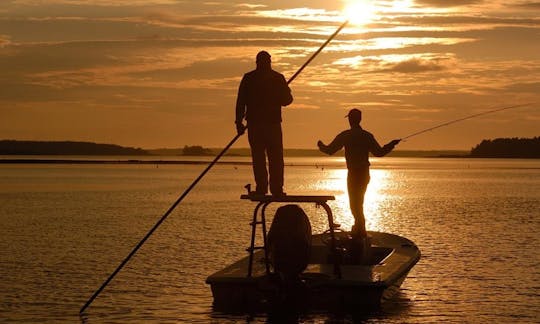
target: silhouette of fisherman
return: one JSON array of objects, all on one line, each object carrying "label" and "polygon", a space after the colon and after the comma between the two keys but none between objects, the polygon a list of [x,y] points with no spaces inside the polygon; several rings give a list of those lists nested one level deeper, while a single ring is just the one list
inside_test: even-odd
[{"label": "silhouette of fisherman", "polygon": [[[265,51],[260,51],[256,57],[256,69],[244,75],[239,87],[236,106],[236,117],[235,121],[238,134],[243,134],[248,128],[248,139],[250,144],[256,188],[255,194],[265,195],[268,191],[268,185],[273,195],[283,195],[284,169],[281,121],[281,107],[291,104],[293,100],[292,94],[283,75],[273,70],[271,66],[271,55]],[[266,157],[268,157],[269,171],[266,167]],[[247,128],[243,123],[244,117],[247,122]]]},{"label": "silhouette of fisherman", "polygon": [[391,152],[400,141],[398,138],[381,147],[372,134],[361,127],[360,124],[362,118],[362,114],[360,110],[353,107],[345,117],[348,117],[350,129],[344,131],[337,135],[333,141],[328,145],[319,140],[317,144],[321,151],[331,156],[345,146],[345,155],[348,172],[347,180],[350,208],[355,220],[355,223],[352,229],[352,235],[356,238],[366,238],[367,236],[365,225],[365,219],[363,209],[364,196],[370,179],[369,170],[369,152],[375,156],[381,157]]}]

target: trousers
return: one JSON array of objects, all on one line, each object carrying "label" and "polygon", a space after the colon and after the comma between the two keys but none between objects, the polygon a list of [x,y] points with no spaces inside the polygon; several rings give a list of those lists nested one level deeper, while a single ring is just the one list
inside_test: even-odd
[{"label": "trousers", "polygon": [[[251,150],[254,177],[256,184],[256,189],[257,193],[266,194],[268,191],[268,187],[270,187],[270,192],[274,194],[283,193],[284,173],[283,145],[282,138],[282,131],[280,123],[260,124],[248,124],[248,138]],[[266,158],[268,158],[268,171],[266,165]]]},{"label": "trousers", "polygon": [[355,234],[362,236],[366,236],[365,217],[363,208],[364,198],[370,178],[369,167],[363,168],[348,169],[347,182],[350,208],[355,220],[352,232]]}]

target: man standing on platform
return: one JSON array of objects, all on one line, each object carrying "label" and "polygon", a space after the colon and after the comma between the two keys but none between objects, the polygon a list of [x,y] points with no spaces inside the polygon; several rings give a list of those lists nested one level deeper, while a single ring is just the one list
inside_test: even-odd
[{"label": "man standing on platform", "polygon": [[[251,150],[253,169],[256,185],[255,193],[262,195],[267,194],[269,185],[272,195],[283,196],[284,171],[283,148],[281,122],[281,108],[292,103],[293,99],[290,89],[283,75],[273,70],[271,66],[271,55],[265,51],[260,51],[256,57],[256,69],[244,75],[239,87],[236,106],[236,116],[235,123],[238,134],[243,134],[248,128],[248,138]],[[268,155],[269,171],[266,167],[266,156]],[[248,123],[246,127],[243,123],[244,117]]]},{"label": "man standing on platform", "polygon": [[360,123],[362,116],[362,112],[355,108],[350,110],[346,117],[348,117],[350,129],[344,131],[337,135],[335,139],[328,145],[319,140],[317,144],[320,151],[330,155],[334,154],[345,146],[345,152],[346,164],[348,169],[347,184],[350,206],[351,211],[355,219],[355,223],[352,229],[353,236],[360,239],[367,237],[363,207],[364,197],[370,179],[369,170],[369,152],[375,156],[382,157],[390,152],[401,140],[394,140],[381,147],[374,137],[371,133],[361,128]]}]

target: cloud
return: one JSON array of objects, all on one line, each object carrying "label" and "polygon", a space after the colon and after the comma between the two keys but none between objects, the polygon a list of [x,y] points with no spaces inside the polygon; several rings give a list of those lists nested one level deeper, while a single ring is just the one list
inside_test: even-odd
[{"label": "cloud", "polygon": [[513,83],[505,87],[505,90],[512,92],[518,93],[522,93],[539,94],[540,92],[540,82],[527,82],[523,83]]},{"label": "cloud", "polygon": [[320,106],[316,104],[313,104],[302,103],[298,104],[295,104],[294,107],[295,110],[300,109],[315,110],[320,109]]},{"label": "cloud", "polygon": [[261,8],[265,8],[268,6],[261,4],[255,4],[243,3],[239,3],[241,4],[236,4],[235,7],[244,8],[254,9]]},{"label": "cloud", "polygon": [[479,27],[486,29],[496,25],[499,26],[523,26],[527,25],[534,26],[540,26],[540,19],[536,18],[510,17],[506,18],[498,17],[481,16],[471,15],[443,15],[434,14],[430,15],[410,16],[401,16],[390,20],[395,23],[399,23],[414,26],[418,26],[457,25],[455,26],[463,25],[467,26],[467,29],[479,29]]},{"label": "cloud", "polygon": [[11,42],[9,36],[5,35],[0,35],[0,48],[10,45]]},{"label": "cloud", "polygon": [[[310,35],[326,34],[325,24],[315,18],[299,20],[294,17],[278,17],[259,15],[253,12],[245,12],[230,14],[215,14],[209,15],[191,14],[184,12],[151,9],[143,12],[134,12],[127,10],[123,15],[106,17],[89,15],[83,17],[80,12],[65,16],[0,17],[0,29],[2,33],[8,35],[16,42],[35,42],[95,40],[124,40],[158,35],[162,39],[191,39],[198,40],[228,38],[234,37],[239,40],[243,38],[271,38],[301,39]],[[240,35],[232,33],[245,33]]]},{"label": "cloud", "polygon": [[[253,56],[263,47],[273,54],[275,69],[290,77],[338,27],[337,17],[341,1],[316,0],[234,1],[156,0],[73,0],[17,0],[0,3],[0,94],[1,126],[8,125],[24,137],[41,124],[52,123],[55,133],[62,127],[72,129],[64,138],[100,136],[114,142],[122,138],[131,145],[164,146],[177,145],[177,141],[189,144],[215,145],[235,131],[231,121],[238,83],[242,75],[254,67]],[[306,146],[301,140],[312,141],[310,133],[305,131],[305,109],[310,109],[310,120],[326,123],[332,115],[343,121],[341,110],[357,105],[367,107],[371,126],[407,133],[407,126],[392,121],[402,121],[414,114],[421,128],[445,118],[451,119],[469,109],[486,107],[496,102],[538,101],[540,70],[540,43],[536,41],[540,27],[540,20],[533,9],[538,7],[539,1],[481,1],[417,0],[418,5],[399,12],[386,11],[375,23],[361,28],[348,26],[313,60],[292,85],[295,103],[285,110],[285,127],[289,127],[288,145]],[[52,131],[41,127],[42,131],[33,136],[44,138]],[[538,123],[515,128],[537,130]],[[451,139],[436,145],[458,145]],[[9,115],[23,105],[16,118]],[[123,132],[106,131],[105,125]],[[160,134],[151,140],[145,133]],[[0,136],[7,134],[0,126]]]},{"label": "cloud", "polygon": [[16,0],[17,5],[32,6],[60,5],[81,6],[99,6],[106,7],[139,6],[167,5],[172,5],[178,2],[175,0]]},{"label": "cloud", "polygon": [[421,5],[424,6],[430,6],[442,8],[451,7],[464,6],[484,3],[487,1],[481,0],[450,0],[452,1],[446,0],[416,0],[416,3]]},{"label": "cloud", "polygon": [[365,73],[376,74],[392,72],[407,74],[413,74],[429,72],[436,72],[449,69],[456,63],[455,57],[449,54],[423,53],[421,54],[390,54],[366,56],[358,56],[340,59],[333,63],[337,65],[344,65],[346,69],[351,69]]},{"label": "cloud", "polygon": [[419,73],[436,71],[440,71],[446,68],[442,65],[438,64],[437,62],[425,61],[418,59],[411,59],[411,60],[400,62],[394,65],[387,69],[383,70],[384,71],[403,73]]},{"label": "cloud", "polygon": [[536,10],[540,10],[540,2],[524,2],[526,3],[513,4],[509,4],[507,5],[515,7],[520,8],[531,9]]},{"label": "cloud", "polygon": [[251,62],[247,64],[237,57],[236,58],[230,57],[232,58],[223,58],[207,60],[200,60],[192,63],[184,67],[176,68],[169,68],[163,67],[162,69],[158,68],[139,72],[130,73],[133,77],[145,79],[173,81],[196,79],[200,80],[217,79],[240,78],[242,71],[246,69],[246,65],[252,67],[253,63]]}]

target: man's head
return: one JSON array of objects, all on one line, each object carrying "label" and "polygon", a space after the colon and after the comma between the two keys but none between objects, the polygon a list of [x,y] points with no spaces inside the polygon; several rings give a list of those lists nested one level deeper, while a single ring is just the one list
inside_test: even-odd
[{"label": "man's head", "polygon": [[265,51],[261,51],[257,54],[256,59],[257,68],[270,68],[271,66],[271,57],[269,53]]},{"label": "man's head", "polygon": [[349,123],[352,126],[359,125],[362,119],[362,113],[359,109],[355,108],[352,108],[348,113],[346,117],[348,117]]}]

